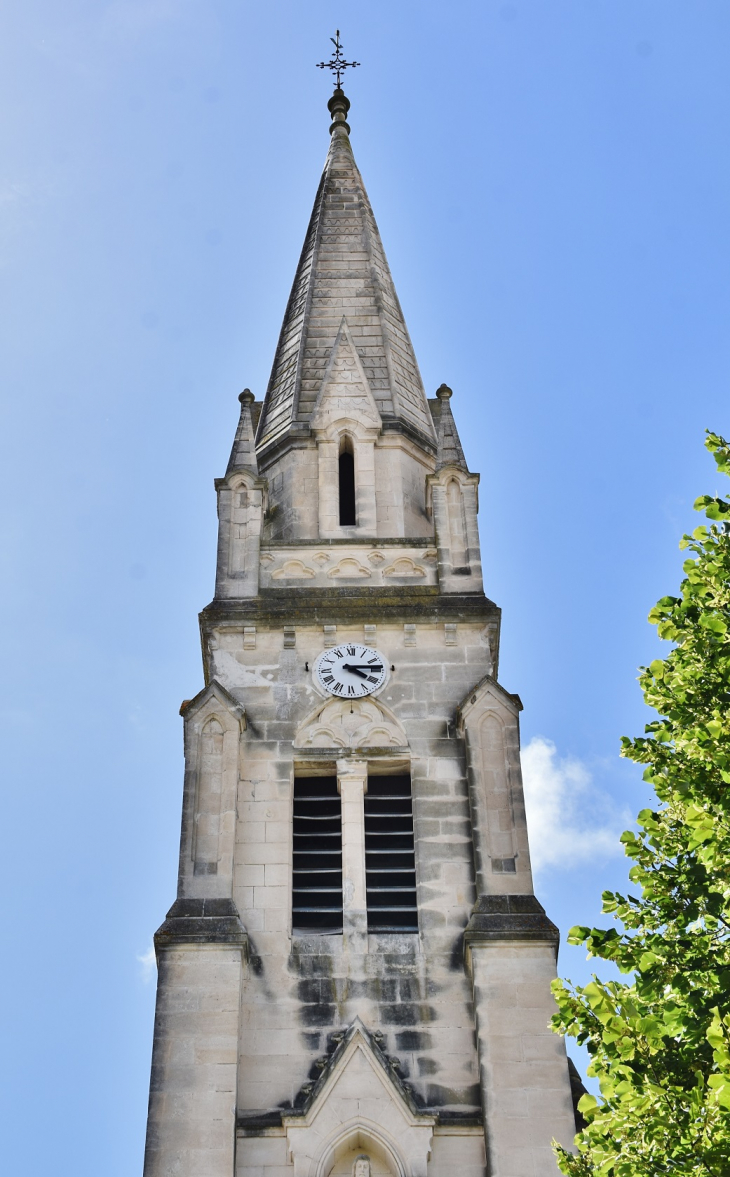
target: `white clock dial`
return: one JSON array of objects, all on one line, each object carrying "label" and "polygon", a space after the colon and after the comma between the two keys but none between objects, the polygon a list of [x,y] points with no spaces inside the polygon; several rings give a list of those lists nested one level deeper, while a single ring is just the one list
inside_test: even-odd
[{"label": "white clock dial", "polygon": [[346,643],[326,650],[318,657],[313,670],[314,676],[319,685],[327,692],[341,698],[361,698],[372,693],[382,686],[386,679],[388,667],[385,659],[377,650],[357,643]]}]

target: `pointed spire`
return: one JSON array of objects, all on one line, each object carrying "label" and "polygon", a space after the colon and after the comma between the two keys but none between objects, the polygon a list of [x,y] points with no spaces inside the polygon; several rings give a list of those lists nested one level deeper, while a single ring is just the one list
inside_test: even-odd
[{"label": "pointed spire", "polygon": [[350,102],[338,86],[327,103],[332,118],[330,147],[284,319],[257,434],[258,453],[294,434],[308,434],[311,416],[343,317],[346,313],[351,336],[384,424],[399,423],[429,448],[435,448],[435,436],[421,377],[365,187],[353,156],[347,119]]},{"label": "pointed spire", "polygon": [[238,470],[247,470],[258,475],[258,466],[255,445],[255,440],[251,408],[255,399],[250,389],[246,388],[238,397],[241,406],[239,422],[227,469],[226,476]]},{"label": "pointed spire", "polygon": [[436,472],[447,466],[454,466],[467,472],[469,472],[449,402],[453,394],[452,389],[443,383],[437,390],[438,408],[434,405],[436,422],[437,438],[437,451]]}]

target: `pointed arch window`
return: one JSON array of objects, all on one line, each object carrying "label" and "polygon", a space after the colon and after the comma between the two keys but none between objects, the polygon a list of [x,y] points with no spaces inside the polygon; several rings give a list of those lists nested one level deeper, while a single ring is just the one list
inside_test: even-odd
[{"label": "pointed arch window", "polygon": [[356,526],[357,522],[356,511],[355,477],[354,456],[352,442],[347,435],[341,439],[338,463],[339,485],[339,526]]}]

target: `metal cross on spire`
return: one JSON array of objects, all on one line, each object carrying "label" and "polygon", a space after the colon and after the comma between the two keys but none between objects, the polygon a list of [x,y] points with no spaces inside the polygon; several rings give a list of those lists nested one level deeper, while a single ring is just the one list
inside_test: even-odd
[{"label": "metal cross on spire", "polygon": [[328,62],[324,62],[317,63],[317,67],[322,69],[327,68],[331,70],[334,76],[335,80],[334,84],[336,89],[340,88],[341,78],[346,68],[356,67],[362,64],[354,61],[347,63],[342,54],[342,46],[340,40],[340,31],[336,29],[336,38],[330,38],[336,50]]}]

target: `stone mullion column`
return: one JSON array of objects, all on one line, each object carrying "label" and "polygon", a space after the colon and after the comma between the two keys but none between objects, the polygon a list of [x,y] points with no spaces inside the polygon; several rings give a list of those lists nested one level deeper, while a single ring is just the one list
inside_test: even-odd
[{"label": "stone mullion column", "polygon": [[471,732],[468,728],[465,733],[466,764],[475,876],[476,893],[478,898],[491,891],[491,861],[489,851],[489,820],[486,793],[483,785],[481,767],[481,748],[476,745]]},{"label": "stone mullion column", "polygon": [[451,569],[451,557],[450,534],[446,490],[444,486],[434,482],[431,487],[432,507],[435,529],[439,585],[441,591],[450,591]]},{"label": "stone mullion column", "polygon": [[367,905],[365,859],[364,796],[367,790],[367,762],[358,760],[338,760],[337,765],[337,777],[342,806],[343,925],[344,946],[360,951],[365,951],[367,947]]},{"label": "stone mullion column", "polygon": [[241,567],[235,571],[241,578],[238,587],[239,594],[244,597],[257,596],[259,589],[260,545],[263,517],[263,494],[261,489],[255,488],[248,490],[243,489],[247,495],[248,502],[247,506],[237,508],[241,518],[238,540]]},{"label": "stone mullion column", "polygon": [[462,491],[466,532],[466,540],[467,556],[470,572],[469,592],[482,591],[482,577],[481,554],[477,518],[478,513],[477,498],[477,482],[476,477],[472,476],[473,480],[462,487]]},{"label": "stone mullion column", "polygon": [[356,523],[358,536],[375,537],[377,533],[377,514],[375,484],[375,449],[373,440],[354,439],[355,486],[356,494]]},{"label": "stone mullion column", "polygon": [[336,441],[319,440],[318,447],[319,499],[319,533],[321,538],[330,538],[341,533],[339,522],[339,488],[338,445]]},{"label": "stone mullion column", "polygon": [[229,568],[230,556],[230,546],[232,526],[232,510],[233,492],[222,479],[219,486],[217,483],[217,507],[219,524],[218,535],[216,581],[216,596],[220,597],[228,595],[230,572]]}]

